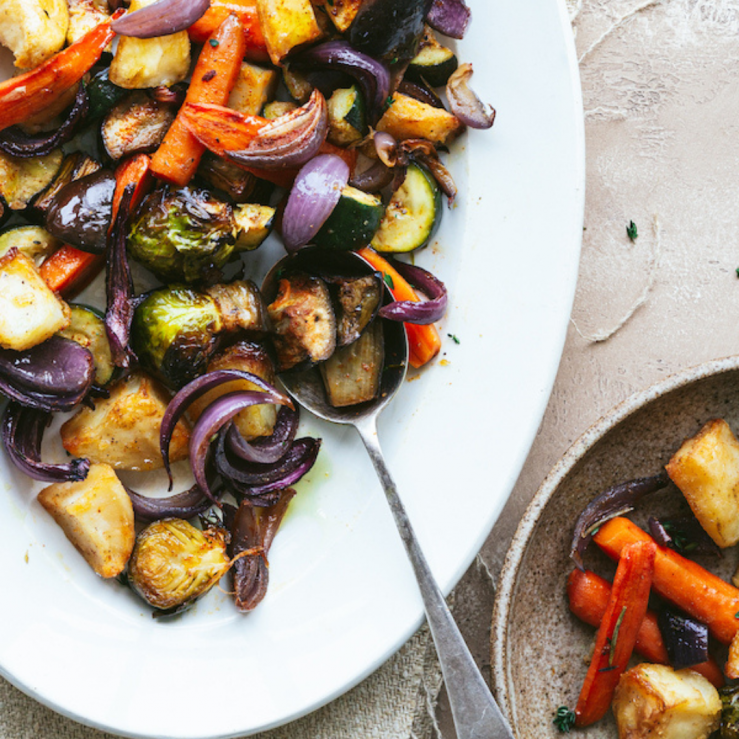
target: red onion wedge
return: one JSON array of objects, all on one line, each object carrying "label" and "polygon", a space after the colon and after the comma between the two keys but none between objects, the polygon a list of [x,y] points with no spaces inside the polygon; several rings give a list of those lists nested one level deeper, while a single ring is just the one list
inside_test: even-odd
[{"label": "red onion wedge", "polygon": [[210,6],[210,0],[158,0],[152,4],[126,15],[110,24],[112,29],[118,35],[144,39],[170,35],[186,29],[198,20]]},{"label": "red onion wedge", "polygon": [[447,302],[447,292],[443,282],[426,270],[416,266],[393,260],[393,265],[404,278],[413,286],[430,298],[426,301],[417,302],[409,301],[396,301],[380,308],[379,315],[383,318],[400,322],[424,325],[434,323],[442,318],[446,310]]},{"label": "red onion wedge", "polygon": [[665,487],[669,481],[667,473],[663,471],[654,476],[627,481],[609,488],[592,500],[579,516],[574,528],[574,532],[570,550],[570,555],[579,570],[584,571],[582,555],[592,538],[593,533],[606,521],[634,510],[636,505],[642,497]]},{"label": "red onion wedge", "polygon": [[658,616],[658,624],[669,658],[670,664],[675,670],[679,670],[706,662],[709,658],[708,645],[708,626],[694,619],[667,607],[663,607]]},{"label": "red onion wedge", "polygon": [[93,358],[89,351],[76,342],[59,336],[53,336],[45,342],[22,352],[0,348],[0,392],[26,407],[53,412],[69,411],[81,402],[91,389],[95,372]]},{"label": "red onion wedge", "polygon": [[125,187],[116,218],[108,238],[109,245],[106,266],[106,286],[107,306],[105,316],[105,325],[114,364],[125,369],[129,368],[136,358],[130,346],[130,332],[134,310],[133,299],[134,295],[133,284],[126,247],[131,205],[135,190],[135,184],[130,184]]},{"label": "red onion wedge", "polygon": [[245,371],[224,369],[209,372],[193,380],[178,391],[167,406],[160,428],[160,448],[165,468],[169,477],[170,484],[168,489],[172,490],[172,479],[169,455],[169,447],[172,434],[177,423],[182,417],[192,402],[214,388],[226,382],[237,380],[247,380],[260,388],[266,396],[265,400],[259,401],[265,403],[272,403],[294,407],[292,401],[273,386],[254,374]]},{"label": "red onion wedge", "polygon": [[381,62],[353,48],[346,41],[335,40],[323,43],[297,54],[291,62],[291,66],[298,70],[310,70],[319,67],[327,67],[344,71],[356,79],[362,89],[366,103],[370,112],[370,122],[374,123],[382,116],[390,90],[390,72]]},{"label": "red onion wedge", "polygon": [[433,0],[433,4],[426,17],[426,21],[431,27],[445,35],[454,38],[461,40],[464,36],[472,13],[463,0]]},{"label": "red onion wedge", "polygon": [[283,403],[288,402],[286,398],[276,393],[271,393],[255,391],[237,391],[221,396],[208,406],[199,418],[191,432],[189,447],[189,454],[191,467],[195,481],[207,496],[215,503],[220,505],[210,489],[206,474],[206,462],[211,441],[214,435],[240,411],[250,406],[266,403]]},{"label": "red onion wedge", "polygon": [[89,106],[89,100],[84,83],[80,84],[72,106],[64,122],[54,131],[37,135],[26,134],[19,126],[12,126],[0,132],[0,150],[9,155],[21,158],[27,158],[45,155],[73,138],[80,123],[85,119]]},{"label": "red onion wedge", "polygon": [[452,113],[467,126],[477,129],[486,129],[492,127],[495,117],[495,109],[482,103],[474,92],[469,88],[468,83],[473,71],[471,64],[466,63],[459,66],[457,70],[450,76],[446,87],[447,97]]},{"label": "red onion wedge", "polygon": [[[309,100],[305,105],[277,118],[257,132],[248,146],[242,150],[226,152],[225,157],[242,166],[271,169],[293,168],[305,164],[317,154],[328,133],[328,117],[326,100],[318,90],[314,90]],[[192,131],[197,138],[197,130]]]},{"label": "red onion wedge", "polygon": [[709,555],[722,557],[721,550],[705,531],[696,517],[692,515],[660,520],[653,517],[648,518],[648,528],[655,541],[662,546],[669,547],[685,556],[692,555]]},{"label": "red onion wedge", "polygon": [[342,189],[347,185],[350,172],[349,167],[341,157],[331,154],[325,154],[315,157],[302,167],[295,179],[284,211],[282,225],[282,237],[286,250],[291,253],[310,242],[326,221],[340,199]]},{"label": "red onion wedge", "polygon": [[413,98],[430,106],[442,109],[444,108],[444,104],[434,90],[424,83],[411,81],[403,79],[398,86],[397,91],[402,94]]},{"label": "red onion wedge", "polygon": [[350,185],[365,192],[372,193],[378,192],[388,185],[389,185],[393,178],[393,170],[378,160],[361,172],[354,174],[349,182]]},{"label": "red onion wedge", "polygon": [[126,488],[131,499],[135,515],[138,520],[148,522],[170,517],[189,519],[205,512],[212,505],[212,501],[207,498],[198,485],[193,485],[189,490],[163,498],[152,498]]},{"label": "red onion wedge", "polygon": [[373,141],[375,150],[380,160],[385,166],[390,168],[395,166],[398,162],[398,154],[397,143],[393,136],[386,132],[373,132]]},{"label": "red onion wedge", "polygon": [[75,458],[65,464],[50,464],[41,462],[41,444],[44,432],[51,420],[51,413],[40,410],[26,408],[17,403],[9,402],[2,419],[2,437],[5,448],[11,460],[20,470],[33,479],[48,482],[57,482],[80,481],[85,479],[91,464],[87,459]]},{"label": "red onion wedge", "polygon": [[295,437],[299,421],[299,407],[293,409],[283,406],[279,409],[272,436],[251,442],[246,441],[233,423],[227,430],[225,442],[228,452],[245,461],[263,464],[268,464],[276,462],[286,454]]}]

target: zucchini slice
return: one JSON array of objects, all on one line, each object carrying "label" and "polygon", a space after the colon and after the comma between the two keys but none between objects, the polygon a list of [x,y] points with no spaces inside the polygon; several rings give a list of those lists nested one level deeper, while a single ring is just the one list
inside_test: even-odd
[{"label": "zucchini slice", "polygon": [[94,308],[79,304],[69,304],[71,312],[71,320],[69,326],[59,332],[61,336],[72,340],[89,350],[93,358],[95,369],[95,381],[97,385],[104,386],[109,383],[116,369],[114,364],[102,314]]},{"label": "zucchini slice", "polygon": [[400,253],[412,251],[425,245],[433,235],[440,220],[441,206],[441,191],[434,178],[419,166],[410,164],[404,182],[393,194],[379,228],[370,245],[377,251],[382,252]]},{"label": "zucchini slice", "polygon": [[87,86],[87,90],[89,101],[88,120],[95,120],[103,116],[109,111],[124,97],[129,94],[128,90],[115,84],[109,80],[109,69],[107,67],[95,75]]},{"label": "zucchini slice", "polygon": [[322,247],[341,250],[354,250],[369,244],[379,227],[382,220],[385,209],[380,198],[347,185],[343,189],[339,200],[329,217],[313,239],[313,243]]},{"label": "zucchini slice", "polygon": [[457,69],[458,61],[453,51],[438,42],[430,28],[426,26],[416,55],[410,62],[405,74],[411,80],[427,82],[431,87],[440,87],[445,85],[453,72]]},{"label": "zucchini slice", "polygon": [[0,234],[0,257],[4,256],[11,248],[16,248],[35,262],[37,266],[46,258],[62,246],[62,242],[43,228],[35,226],[22,226],[9,229]]},{"label": "zucchini slice", "polygon": [[349,88],[335,90],[327,104],[328,110],[329,127],[328,140],[336,146],[345,147],[359,141],[366,136],[369,131],[367,123],[364,101],[356,85]]},{"label": "zucchini slice", "polygon": [[175,118],[175,111],[171,105],[160,104],[141,91],[135,91],[119,102],[104,118],[101,131],[103,143],[107,153],[115,161],[136,153],[156,151]]},{"label": "zucchini slice", "polygon": [[236,243],[235,247],[236,251],[250,251],[257,248],[264,241],[271,231],[274,222],[275,208],[268,206],[251,203],[234,206],[234,217],[237,227]]},{"label": "zucchini slice", "polygon": [[7,203],[11,210],[23,210],[35,196],[45,190],[54,179],[62,164],[63,156],[61,149],[57,149],[46,155],[30,158],[18,158],[0,153],[0,193]]}]

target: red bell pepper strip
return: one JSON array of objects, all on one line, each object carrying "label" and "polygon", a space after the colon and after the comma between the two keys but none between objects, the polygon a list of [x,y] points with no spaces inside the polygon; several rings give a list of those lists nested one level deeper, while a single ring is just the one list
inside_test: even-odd
[{"label": "red bell pepper strip", "polygon": [[252,0],[211,0],[210,6],[203,16],[188,29],[189,36],[194,43],[205,44],[226,18],[232,13],[237,16],[243,28],[246,42],[245,56],[250,60],[268,62],[269,57],[261,28],[259,24],[256,3]]},{"label": "red bell pepper strip", "polygon": [[[202,49],[192,75],[184,106],[196,102],[222,105],[226,103],[238,77],[246,46],[245,34],[236,15],[228,15]],[[180,186],[186,185],[195,173],[206,147],[196,139],[183,122],[181,109],[151,160],[152,173],[157,177]]]},{"label": "red bell pepper strip", "polygon": [[[694,562],[665,547],[658,547],[655,561],[654,588],[659,595],[679,607],[689,615],[708,626],[710,633],[721,642],[728,645],[739,630],[739,590]],[[631,543],[641,541],[654,542],[651,537],[628,519],[618,516],[602,525],[592,539],[612,559],[618,558],[624,548]]]},{"label": "red bell pepper strip", "polygon": [[597,634],[592,660],[583,685],[575,711],[577,727],[589,726],[604,716],[609,709],[615,689],[621,675],[625,670],[634,648],[638,632],[646,613],[653,573],[657,546],[652,542],[638,542],[624,548],[621,554],[608,604]]},{"label": "red bell pepper strip", "polygon": [[[607,608],[612,587],[607,581],[591,571],[581,571],[575,568],[568,578],[567,591],[570,610],[576,617],[594,627],[599,627]],[[651,663],[669,664],[668,654],[658,624],[657,615],[648,609],[638,632],[634,650]],[[705,662],[691,666],[691,669],[701,674],[717,688],[723,687],[725,682],[722,672],[715,660],[710,658]]]},{"label": "red bell pepper strip", "polygon": [[92,29],[80,39],[32,70],[8,80],[0,84],[0,130],[22,122],[32,116],[45,110],[70,87],[75,84],[91,69],[115,35],[110,26],[111,21],[121,16],[125,11],[121,9],[109,19]]}]

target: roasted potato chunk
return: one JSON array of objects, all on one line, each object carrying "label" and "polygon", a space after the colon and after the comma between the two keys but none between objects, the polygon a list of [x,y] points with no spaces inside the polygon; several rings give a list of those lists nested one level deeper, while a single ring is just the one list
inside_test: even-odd
[{"label": "roasted potato chunk", "polygon": [[[62,425],[61,432],[63,446],[71,455],[88,458],[94,462],[105,463],[116,469],[139,470],[151,470],[163,467],[159,442],[161,422],[169,400],[167,393],[159,384],[143,373],[138,372],[115,384],[111,389],[109,398],[97,402],[94,409],[84,408]],[[188,454],[189,431],[187,425],[181,420],[174,431],[169,453],[172,461],[184,460]]]},{"label": "roasted potato chunk", "polygon": [[41,343],[69,325],[71,313],[69,306],[52,291],[40,276],[33,261],[14,247],[0,259],[0,346],[17,351],[28,349]]},{"label": "roasted potato chunk", "polygon": [[699,522],[719,547],[729,547],[739,542],[739,443],[726,422],[721,419],[714,419],[706,424],[696,436],[685,441],[666,466],[667,473],[684,495]]},{"label": "roasted potato chunk", "polygon": [[[147,39],[141,39],[130,37],[120,37],[115,55],[110,65],[109,76],[110,82],[128,89],[140,89],[161,86],[168,86],[186,79],[190,66],[190,43],[187,31],[181,31],[175,34]],[[132,0],[130,7],[131,12],[150,5],[155,0]]]},{"label": "roasted potato chunk", "polygon": [[104,578],[115,577],[122,572],[131,555],[135,541],[134,514],[131,499],[111,467],[105,464],[93,464],[85,480],[77,482],[55,483],[42,490],[38,496],[39,502],[61,527],[67,537],[97,574]]},{"label": "roasted potato chunk", "polygon": [[272,69],[268,69],[243,61],[236,82],[231,92],[227,106],[228,107],[248,115],[258,115],[262,110],[263,106],[274,98],[274,93],[280,78],[279,71]]},{"label": "roasted potato chunk", "polygon": [[390,105],[377,124],[377,130],[388,132],[398,140],[413,138],[425,138],[436,144],[443,144],[454,135],[460,132],[463,126],[459,119],[451,113],[442,108],[437,108],[400,93],[395,92],[392,97]]},{"label": "roasted potato chunk", "polygon": [[0,43],[10,49],[15,55],[15,66],[24,69],[36,67],[61,50],[65,43],[69,20],[68,6],[66,0],[3,0],[0,4]]},{"label": "roasted potato chunk", "polygon": [[294,49],[321,38],[322,32],[316,21],[315,14],[310,0],[257,0],[258,19],[272,63],[279,66],[288,54]]},{"label": "roasted potato chunk", "polygon": [[[69,24],[67,32],[67,42],[71,44],[77,41],[87,33],[109,17],[110,13],[107,2],[99,0],[68,0],[69,18]],[[106,51],[110,51],[109,47]]]},{"label": "roasted potato chunk", "polygon": [[622,674],[616,690],[613,703],[613,711],[617,722],[620,739],[706,739],[719,725],[721,709],[721,700],[715,687],[701,675],[689,669],[675,671],[666,665],[641,664]]}]

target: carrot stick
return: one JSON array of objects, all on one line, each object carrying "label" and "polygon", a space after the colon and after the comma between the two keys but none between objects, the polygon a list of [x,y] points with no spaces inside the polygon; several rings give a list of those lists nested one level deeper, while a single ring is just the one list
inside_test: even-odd
[{"label": "carrot stick", "polygon": [[232,13],[237,16],[243,28],[246,42],[245,56],[249,59],[255,61],[269,61],[269,56],[258,18],[255,0],[211,0],[210,7],[201,18],[188,28],[190,38],[194,43],[205,44],[227,17]]},{"label": "carrot stick", "polygon": [[[697,564],[668,548],[658,546],[655,563],[654,588],[659,595],[679,607],[692,617],[707,625],[714,637],[724,644],[729,644],[739,629],[739,590]],[[626,545],[638,541],[653,541],[651,537],[628,519],[617,517],[602,525],[594,537],[594,542],[610,557],[616,560]]]},{"label": "carrot stick", "polygon": [[[568,578],[567,591],[570,609],[575,616],[591,626],[599,627],[605,613],[611,593],[611,585],[604,579],[592,572],[575,569]],[[669,657],[658,624],[657,615],[648,609],[637,634],[634,651],[652,663],[669,664]],[[690,669],[700,673],[716,687],[721,688],[725,683],[721,670],[713,658],[709,658],[706,662],[694,665]]]},{"label": "carrot stick", "polygon": [[593,657],[584,682],[575,711],[577,727],[588,726],[602,718],[608,710],[617,684],[621,675],[625,670],[635,645],[637,634],[646,613],[654,567],[656,545],[652,542],[636,542],[624,548],[620,558],[606,610],[598,630]]},{"label": "carrot stick", "polygon": [[[194,70],[183,107],[195,102],[225,104],[236,81],[245,52],[246,40],[241,24],[235,15],[229,15],[203,47]],[[152,159],[151,168],[156,177],[181,186],[187,184],[195,173],[205,148],[192,134],[182,122],[179,112]]]},{"label": "carrot stick", "polygon": [[85,252],[68,245],[64,245],[42,262],[39,271],[41,276],[52,290],[67,298],[73,297],[85,287],[101,270],[105,263],[105,255]]},{"label": "carrot stick", "polygon": [[131,211],[135,210],[152,185],[151,166],[151,159],[145,154],[137,154],[121,163],[117,168],[115,173],[116,179],[116,186],[113,199],[113,207],[111,221],[111,228],[116,219],[122,196],[127,185],[134,184],[135,189],[131,204]]},{"label": "carrot stick", "polygon": [[37,67],[25,73],[12,78],[0,84],[0,130],[22,122],[34,115],[44,111],[70,87],[79,81],[99,59],[105,48],[115,36],[110,27],[110,21],[119,18],[125,11],[119,10],[111,18],[92,29],[81,38]]},{"label": "carrot stick", "polygon": [[[433,324],[423,325],[405,323],[409,346],[409,362],[415,368],[421,367],[435,357],[441,349],[441,339],[437,329]],[[420,298],[410,284],[382,257],[369,247],[365,247],[356,252],[361,256],[375,269],[382,273],[396,300],[405,300],[418,302]]]}]

